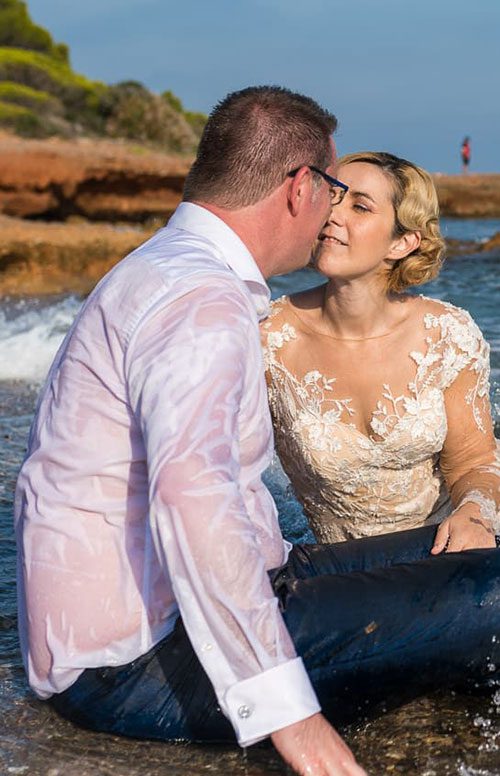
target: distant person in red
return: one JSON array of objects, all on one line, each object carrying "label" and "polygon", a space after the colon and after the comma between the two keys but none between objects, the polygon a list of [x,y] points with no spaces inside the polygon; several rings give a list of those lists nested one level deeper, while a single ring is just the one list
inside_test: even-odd
[{"label": "distant person in red", "polygon": [[470,162],[471,152],[470,143],[470,139],[467,135],[463,141],[461,147],[462,171],[463,174],[467,174]]}]

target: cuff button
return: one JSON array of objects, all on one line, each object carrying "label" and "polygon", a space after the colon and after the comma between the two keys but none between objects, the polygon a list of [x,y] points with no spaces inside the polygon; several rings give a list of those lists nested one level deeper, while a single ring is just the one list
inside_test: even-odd
[{"label": "cuff button", "polygon": [[238,708],[238,716],[243,719],[246,719],[250,717],[252,713],[252,709],[247,705],[243,705]]}]

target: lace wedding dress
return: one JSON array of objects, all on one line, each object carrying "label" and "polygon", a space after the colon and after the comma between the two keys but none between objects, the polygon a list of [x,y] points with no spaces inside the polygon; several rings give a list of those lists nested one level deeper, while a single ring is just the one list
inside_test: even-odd
[{"label": "lace wedding dress", "polygon": [[[357,428],[352,398],[339,393],[337,375],[310,368],[302,374],[298,364],[311,361],[302,348],[289,302],[285,296],[273,303],[270,317],[263,325],[264,354],[278,454],[318,541],[331,542],[413,528],[440,521],[460,505],[469,501],[479,506],[481,516],[491,520],[497,533],[500,501],[500,462],[491,424],[489,401],[489,348],[469,314],[453,305],[419,297],[434,312],[425,312],[422,318],[421,348],[407,353],[407,373],[412,375],[404,392],[395,394],[389,382],[382,382],[367,434]],[[292,371],[289,367],[290,360],[296,364]],[[363,363],[353,367],[363,370]]]}]

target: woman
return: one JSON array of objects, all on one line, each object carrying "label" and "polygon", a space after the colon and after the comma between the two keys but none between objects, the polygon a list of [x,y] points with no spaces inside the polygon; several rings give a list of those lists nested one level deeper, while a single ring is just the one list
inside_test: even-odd
[{"label": "woman", "polygon": [[407,288],[435,279],[440,269],[444,244],[439,232],[437,196],[430,176],[415,165],[386,153],[366,152],[342,158],[337,174],[350,188],[342,201],[333,207],[315,250],[315,267],[328,279],[325,285],[276,301],[264,329],[265,356],[278,453],[319,542],[329,543],[357,537],[381,534],[440,522],[432,552],[494,547],[500,501],[500,469],[488,400],[489,348],[468,313],[450,304],[405,293]]}]

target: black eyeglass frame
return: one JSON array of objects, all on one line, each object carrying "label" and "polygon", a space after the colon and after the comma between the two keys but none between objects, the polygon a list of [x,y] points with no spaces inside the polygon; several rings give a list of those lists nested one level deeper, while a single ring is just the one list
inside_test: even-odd
[{"label": "black eyeglass frame", "polygon": [[[349,186],[318,168],[312,165],[303,165],[287,173],[289,177],[294,177],[302,167],[306,167],[322,177],[329,186],[331,190],[332,198],[332,205],[336,205],[340,203],[349,189]],[[333,196],[336,199],[333,201]]]}]

